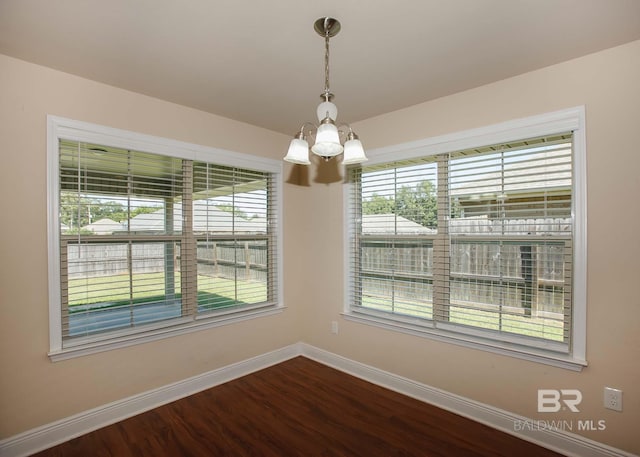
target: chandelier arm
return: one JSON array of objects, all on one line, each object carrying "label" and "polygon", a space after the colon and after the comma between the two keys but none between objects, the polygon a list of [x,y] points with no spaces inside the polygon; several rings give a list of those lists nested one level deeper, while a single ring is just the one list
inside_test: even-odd
[{"label": "chandelier arm", "polygon": [[[294,136],[297,138],[301,139],[305,139],[308,137],[315,138],[315,133],[317,130],[318,126],[315,124],[307,121],[302,124],[300,128],[298,133]],[[304,130],[307,129],[308,127],[308,130]]]},{"label": "chandelier arm", "polygon": [[347,123],[341,122],[343,123],[341,123],[337,125],[338,131],[340,135],[344,136],[344,140],[342,141],[344,141],[348,140],[350,135],[354,135],[354,133],[352,127]]},{"label": "chandelier arm", "polygon": [[311,122],[309,122],[307,121],[302,124],[300,128],[300,133],[304,133],[305,128],[307,127],[311,127],[312,128],[308,131],[310,132],[315,129],[317,129],[317,125]]}]

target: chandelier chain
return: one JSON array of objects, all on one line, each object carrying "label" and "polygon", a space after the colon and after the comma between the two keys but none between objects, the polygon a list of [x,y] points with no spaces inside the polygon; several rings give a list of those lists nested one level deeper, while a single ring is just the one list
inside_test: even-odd
[{"label": "chandelier chain", "polygon": [[329,40],[330,40],[328,32],[325,35],[325,84],[324,95],[327,101],[330,93],[329,72]]}]

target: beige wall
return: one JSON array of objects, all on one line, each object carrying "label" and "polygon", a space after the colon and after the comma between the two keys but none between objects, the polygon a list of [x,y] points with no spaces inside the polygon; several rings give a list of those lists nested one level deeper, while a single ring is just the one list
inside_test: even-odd
[{"label": "beige wall", "polygon": [[[606,430],[588,433],[575,431],[594,440],[639,453],[638,425],[640,421],[640,301],[637,260],[640,256],[640,214],[637,199],[640,194],[640,152],[637,139],[640,128],[640,41],[627,45],[364,121],[354,126],[367,148],[372,149],[581,105],[586,105],[588,181],[588,318],[587,359],[590,365],[580,373],[384,330],[340,319],[343,306],[343,214],[341,185],[315,186],[310,200],[315,238],[322,241],[311,245],[307,255],[315,260],[312,282],[306,302],[306,342],[359,361],[472,399],[539,420],[606,420]],[[536,413],[538,388],[577,388],[585,395],[579,413],[553,414]],[[604,385],[624,390],[624,413],[612,412],[601,407]],[[329,333],[332,319],[340,322],[340,334]]]},{"label": "beige wall", "polygon": [[[640,452],[636,431],[640,418],[640,331],[640,300],[636,294],[639,214],[633,198],[639,191],[640,155],[634,139],[640,123],[640,41],[362,122],[354,126],[368,149],[386,146],[584,104],[587,112],[588,198],[588,367],[578,373],[375,328],[340,319],[343,303],[343,225],[342,188],[333,165],[321,164],[305,170],[286,164],[284,202],[286,312],[279,315],[57,363],[48,361],[45,148],[46,113],[236,151],[280,158],[288,140],[285,136],[0,56],[0,137],[2,141],[2,200],[0,296],[0,439],[90,408],[254,356],[300,340],[374,366],[512,412],[541,419],[606,419],[607,430],[583,434],[589,438],[634,452]],[[536,415],[537,388],[578,388],[585,394],[580,414],[549,417]],[[611,412],[602,408],[602,388],[606,385],[624,389],[625,413]],[[339,335],[329,333],[332,319],[340,322]],[[10,225],[19,216],[20,228]],[[613,311],[624,317],[610,317]]]},{"label": "beige wall", "polygon": [[[300,341],[301,337],[296,300],[285,299],[288,308],[280,314],[166,339],[137,346],[54,363],[48,359],[47,241],[46,208],[46,115],[50,114],[122,129],[241,152],[280,159],[288,142],[287,136],[86,80],[0,55],[0,176],[1,213],[0,314],[0,439],[7,437],[73,414],[224,366]],[[286,207],[295,208],[297,192],[293,189],[284,200]],[[289,273],[289,260],[285,258],[285,274]],[[290,247],[297,248],[293,236]],[[291,213],[284,218],[287,225]]]}]

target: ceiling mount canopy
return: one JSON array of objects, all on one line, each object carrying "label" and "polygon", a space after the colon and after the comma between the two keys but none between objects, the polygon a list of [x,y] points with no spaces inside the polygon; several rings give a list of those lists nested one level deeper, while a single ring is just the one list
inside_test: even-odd
[{"label": "ceiling mount canopy", "polygon": [[314,30],[322,37],[327,37],[331,38],[335,36],[340,32],[341,26],[340,22],[336,19],[329,17],[323,17],[315,21],[314,26]]},{"label": "ceiling mount canopy", "polygon": [[[342,164],[354,164],[363,162],[367,160],[362,144],[355,133],[347,123],[336,126],[337,108],[333,101],[334,96],[330,90],[329,65],[329,42],[331,38],[338,34],[341,29],[341,24],[336,18],[324,17],[315,21],[314,30],[325,39],[325,82],[324,91],[320,96],[322,101],[317,108],[318,125],[308,122],[303,123],[300,129],[291,141],[285,160],[293,163],[307,165],[311,163],[309,159],[309,150],[324,159],[329,160],[337,155],[344,154]],[[313,146],[309,149],[308,137],[316,137]]]}]

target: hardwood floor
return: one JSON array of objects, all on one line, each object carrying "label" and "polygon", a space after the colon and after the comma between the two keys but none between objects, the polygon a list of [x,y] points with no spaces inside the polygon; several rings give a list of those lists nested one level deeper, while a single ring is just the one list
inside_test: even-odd
[{"label": "hardwood floor", "polygon": [[365,457],[386,456],[489,456],[548,457],[561,455],[491,428],[364,381],[305,358],[298,357],[285,362],[155,409],[72,440],[34,455],[38,457],[112,456],[119,457],[139,456],[150,457],[275,456],[361,456]]}]

